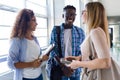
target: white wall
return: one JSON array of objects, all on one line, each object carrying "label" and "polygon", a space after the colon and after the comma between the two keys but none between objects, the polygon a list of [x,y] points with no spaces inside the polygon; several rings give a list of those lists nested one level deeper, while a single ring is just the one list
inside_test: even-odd
[{"label": "white wall", "polygon": [[98,1],[102,2],[106,9],[107,15],[110,16],[120,16],[120,8],[119,10],[120,6],[120,0],[100,0]]},{"label": "white wall", "polygon": [[104,6],[106,10],[108,16],[120,16],[120,8],[119,10],[120,6],[120,0],[81,0],[84,1],[85,5],[87,2],[94,1],[100,1]]}]

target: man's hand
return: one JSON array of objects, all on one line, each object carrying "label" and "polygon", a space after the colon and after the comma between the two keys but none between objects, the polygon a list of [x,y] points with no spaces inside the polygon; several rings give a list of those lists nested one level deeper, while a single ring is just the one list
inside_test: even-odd
[{"label": "man's hand", "polygon": [[80,62],[81,58],[80,56],[69,56],[65,58],[66,60],[70,61],[75,60],[79,60]]},{"label": "man's hand", "polygon": [[64,65],[66,64],[61,64],[61,68],[63,72],[64,75],[68,77],[70,77],[74,72],[74,70],[69,66]]}]

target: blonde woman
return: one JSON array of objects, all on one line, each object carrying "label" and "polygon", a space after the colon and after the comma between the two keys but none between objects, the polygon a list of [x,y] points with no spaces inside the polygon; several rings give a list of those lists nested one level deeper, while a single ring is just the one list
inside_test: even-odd
[{"label": "blonde woman", "polygon": [[[109,44],[109,37],[108,28],[107,17],[106,15],[104,6],[99,2],[90,2],[86,4],[85,9],[84,11],[83,9],[82,15],[83,23],[86,24],[87,28],[87,34],[86,38],[82,44],[81,45],[81,50],[82,54],[81,61],[76,60],[72,62],[72,63],[68,65],[72,67],[70,68],[76,69],[80,67],[87,68],[90,70],[99,69],[103,69],[110,68],[111,64],[111,61],[109,47],[110,49]],[[91,56],[90,49],[89,41],[90,39],[94,47],[95,55],[96,58],[92,60],[89,59],[90,54]]]}]

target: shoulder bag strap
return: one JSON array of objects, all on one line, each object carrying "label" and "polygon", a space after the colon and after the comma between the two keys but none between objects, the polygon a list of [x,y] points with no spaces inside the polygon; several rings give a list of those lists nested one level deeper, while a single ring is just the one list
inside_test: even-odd
[{"label": "shoulder bag strap", "polygon": [[90,37],[89,39],[89,43],[90,53],[89,59],[91,60],[95,59],[96,55],[95,54],[94,46],[92,41]]},{"label": "shoulder bag strap", "polygon": [[58,49],[60,51],[58,51],[60,59],[62,57],[61,44],[60,33],[61,31],[60,26],[55,26],[56,28],[57,37],[58,43]]},{"label": "shoulder bag strap", "polygon": [[[90,54],[89,57],[90,61],[91,60],[95,59],[95,53],[93,44],[91,38],[88,39]],[[83,68],[83,74],[87,74],[89,70],[87,69],[89,68]]]}]

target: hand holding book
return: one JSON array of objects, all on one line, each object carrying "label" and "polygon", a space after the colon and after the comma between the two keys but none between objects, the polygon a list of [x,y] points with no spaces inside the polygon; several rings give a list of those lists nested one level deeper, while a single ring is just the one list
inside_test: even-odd
[{"label": "hand holding book", "polygon": [[56,44],[52,44],[50,45],[49,45],[47,49],[44,51],[44,55],[41,56],[41,61],[40,59],[41,62],[44,61],[48,60],[50,52],[54,49],[55,45]]}]

